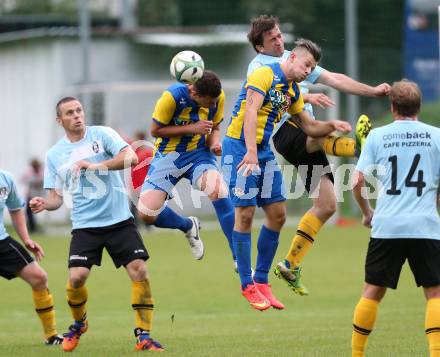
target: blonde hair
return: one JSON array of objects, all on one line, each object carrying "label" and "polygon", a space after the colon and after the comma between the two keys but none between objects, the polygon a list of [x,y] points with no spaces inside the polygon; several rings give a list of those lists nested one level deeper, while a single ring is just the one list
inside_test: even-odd
[{"label": "blonde hair", "polygon": [[410,117],[414,116],[418,114],[421,106],[422,96],[420,89],[417,84],[408,80],[404,79],[393,83],[390,94],[390,98],[391,104],[393,108],[399,115],[404,116]]}]

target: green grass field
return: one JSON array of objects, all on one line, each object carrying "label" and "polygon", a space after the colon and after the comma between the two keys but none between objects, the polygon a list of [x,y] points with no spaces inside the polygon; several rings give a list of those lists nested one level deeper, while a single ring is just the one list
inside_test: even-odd
[{"label": "green grass field", "polygon": [[[286,306],[284,311],[271,310],[261,312],[251,309],[240,293],[238,275],[234,273],[225,238],[217,231],[202,231],[207,253],[202,261],[193,260],[185,241],[179,233],[171,231],[144,233],[144,240],[152,256],[148,262],[155,301],[153,336],[167,348],[166,356],[350,356],[352,312],[361,292],[364,260],[368,239],[368,231],[360,226],[347,228],[326,227],[316,241],[315,246],[304,262],[304,280],[312,295],[305,297],[294,295],[282,281],[270,274],[274,292]],[[130,303],[130,283],[124,269],[116,270],[106,252],[102,266],[94,267],[88,282],[89,294],[88,310],[89,330],[74,353],[79,356],[129,356],[134,354],[133,319]],[[428,355],[424,327],[424,313],[425,305],[422,290],[416,288],[407,264],[403,270],[398,291],[390,291],[381,305],[375,329],[370,337],[367,356],[424,356]],[[64,353],[58,346],[48,347],[43,345],[40,323],[33,309],[29,287],[20,280],[7,281],[2,279],[0,283],[0,356],[54,356]],[[53,237],[35,236],[45,249],[46,257],[41,264],[49,274],[50,288],[55,298],[59,331],[63,332],[72,321],[65,297],[65,285],[67,274],[66,262],[69,237]],[[287,251],[293,229],[287,227],[282,233],[276,261],[280,260]]]}]

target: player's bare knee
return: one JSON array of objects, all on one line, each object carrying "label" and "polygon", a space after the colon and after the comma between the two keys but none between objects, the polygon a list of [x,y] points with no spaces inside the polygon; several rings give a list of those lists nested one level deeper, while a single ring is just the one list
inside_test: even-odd
[{"label": "player's bare knee", "polygon": [[236,222],[242,231],[246,231],[250,230],[252,226],[253,216],[253,212],[249,211],[244,211],[240,216]]},{"label": "player's bare knee", "polygon": [[30,286],[31,284],[33,290],[43,290],[47,288],[47,284],[48,280],[47,274],[44,270],[39,267],[35,269],[30,280]]},{"label": "player's bare knee", "polygon": [[317,212],[318,218],[325,221],[327,220],[335,214],[337,206],[336,207],[336,202],[327,202],[324,204],[320,204],[315,206],[315,208]]},{"label": "player's bare knee", "polygon": [[140,259],[137,259],[127,264],[126,268],[131,280],[135,281],[139,281],[143,280],[147,278],[147,270],[146,265],[144,261]]},{"label": "player's bare knee", "polygon": [[146,214],[140,211],[139,214],[139,218],[140,216],[141,220],[148,224],[153,224],[155,221],[157,216],[151,215]]},{"label": "player's bare knee", "polygon": [[286,220],[286,214],[285,212],[281,212],[276,216],[275,215],[274,219],[275,217],[274,222],[281,230],[281,227],[285,224]]},{"label": "player's bare knee", "polygon": [[224,198],[228,197],[228,190],[221,186],[220,187],[216,187],[213,191],[208,194],[208,197],[213,201]]},{"label": "player's bare knee", "polygon": [[85,274],[80,272],[70,273],[69,279],[70,285],[74,288],[78,288],[84,285],[87,279],[87,274]]}]

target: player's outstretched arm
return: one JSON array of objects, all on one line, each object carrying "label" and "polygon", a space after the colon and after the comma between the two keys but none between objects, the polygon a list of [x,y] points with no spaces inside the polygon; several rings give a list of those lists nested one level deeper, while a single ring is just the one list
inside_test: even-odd
[{"label": "player's outstretched arm", "polygon": [[44,252],[39,244],[30,239],[26,225],[26,221],[24,211],[23,209],[17,209],[19,210],[10,211],[11,220],[15,230],[20,238],[24,244],[34,255],[37,261],[40,261],[44,256]]},{"label": "player's outstretched arm", "polygon": [[363,217],[363,222],[364,226],[371,228],[371,223],[373,215],[373,211],[370,205],[368,198],[364,198],[362,194],[362,190],[365,185],[365,181],[363,173],[359,171],[355,171],[353,181],[353,194],[356,201],[361,210]]},{"label": "player's outstretched arm", "polygon": [[33,198],[29,201],[29,206],[33,213],[38,213],[46,210],[50,211],[58,209],[62,205],[63,201],[63,197],[54,189],[50,189],[48,192],[47,198],[39,197],[38,196]]},{"label": "player's outstretched arm", "polygon": [[343,133],[347,133],[351,131],[351,127],[349,123],[343,121],[337,120],[332,120],[324,122],[319,121],[311,118],[307,111],[303,110],[303,111],[293,116],[294,122],[298,124],[305,133],[309,136],[318,138],[326,136],[330,134],[334,131],[339,131]]},{"label": "player's outstretched arm", "polygon": [[379,85],[374,87],[357,81],[344,74],[340,73],[332,72],[326,70],[323,71],[318,79],[318,82],[327,85],[344,93],[358,95],[362,96],[377,97],[388,96],[392,87],[387,83],[383,83]]},{"label": "player's outstretched arm", "polygon": [[115,156],[111,159],[96,163],[92,163],[85,160],[81,160],[75,163],[73,167],[74,171],[83,169],[90,170],[119,170],[138,165],[138,158],[135,152],[130,146],[126,146]]}]

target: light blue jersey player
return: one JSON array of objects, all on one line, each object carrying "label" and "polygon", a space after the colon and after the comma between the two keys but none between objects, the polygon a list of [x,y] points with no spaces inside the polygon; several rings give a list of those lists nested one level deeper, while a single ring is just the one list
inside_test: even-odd
[{"label": "light blue jersey player", "polygon": [[438,214],[436,202],[440,170],[440,129],[409,118],[405,118],[396,120],[391,124],[372,130],[367,139],[364,148],[355,169],[366,175],[377,169],[377,179],[380,184],[380,190],[372,222],[372,228],[371,237],[376,238],[419,238],[440,239],[440,219]]},{"label": "light blue jersey player", "polygon": [[[402,80],[393,84],[390,94],[393,123],[371,131],[367,139],[356,168],[353,192],[362,212],[364,225],[372,227],[365,265],[365,283],[361,297],[354,311],[352,339],[352,356],[364,356],[369,334],[372,332],[377,315],[379,304],[385,295],[388,287],[396,290],[403,264],[408,261],[417,286],[422,286],[426,300],[425,331],[429,344],[430,356],[438,355],[440,343],[440,220],[437,208],[440,175],[440,129],[420,122],[417,117],[421,107],[421,92],[416,83]],[[369,181],[378,191],[375,212],[371,209],[365,181]],[[393,324],[399,323],[394,316]]]},{"label": "light blue jersey player", "polygon": [[[331,106],[335,104],[329,97],[322,93],[309,93],[309,85],[317,83],[323,84],[345,93],[373,97],[380,97],[388,95],[390,87],[386,82],[374,87],[368,85],[354,80],[344,74],[329,71],[317,65],[315,68],[305,80],[300,83],[301,90],[304,100],[305,105],[304,109],[314,118],[312,105],[324,108]],[[288,56],[290,51],[285,50],[284,43],[284,38],[279,26],[279,19],[273,16],[262,15],[251,20],[251,28],[248,34],[248,39],[257,53],[256,57],[251,61],[248,67],[247,77],[257,68],[272,63],[277,62],[282,63]],[[284,123],[287,116],[283,120]]]},{"label": "light blue jersey player", "polygon": [[[336,212],[336,198],[334,194],[334,188],[333,177],[326,154],[338,156],[353,157],[359,152],[360,145],[367,132],[366,128],[368,123],[357,126],[357,142],[353,138],[331,135],[317,138],[309,136],[285,115],[273,136],[273,143],[277,151],[291,164],[299,168],[299,173],[306,189],[309,193],[313,193],[318,186],[317,197],[313,195],[313,207],[301,218],[290,248],[283,262],[279,262],[275,274],[286,281],[289,287],[295,292],[301,295],[307,295],[308,291],[302,282],[301,275],[301,266],[303,259],[311,247],[322,226]],[[301,90],[305,104],[305,112],[309,117],[313,118],[312,106],[328,107],[335,104],[329,97],[322,93],[308,93],[308,86],[312,83],[322,83],[345,93],[368,96],[383,96],[388,94],[390,86],[385,83],[374,87],[358,82],[343,74],[328,71],[316,65],[309,74],[301,83]],[[272,16],[262,15],[256,18],[252,19],[248,39],[257,53],[256,57],[250,64],[248,73],[254,68],[275,61],[283,61],[289,52],[285,51],[283,35],[280,29],[278,19]],[[302,235],[305,227],[313,227],[305,233],[311,238],[306,240]],[[295,42],[296,47],[305,41],[301,39]]]},{"label": "light blue jersey player", "polygon": [[6,208],[10,211],[14,211],[22,209],[25,207],[25,202],[18,193],[17,188],[11,174],[3,170],[0,170],[0,240],[3,240],[9,236],[5,228],[3,220],[4,218],[4,209]]},{"label": "light blue jersey player", "polygon": [[[45,345],[58,345],[62,343],[63,337],[58,334],[56,328],[55,313],[52,294],[48,290],[47,274],[31,256],[28,251],[29,250],[34,254],[37,261],[41,259],[44,255],[44,251],[37,243],[30,239],[26,226],[25,214],[24,213],[25,202],[19,194],[15,183],[11,174],[3,170],[0,170],[0,276],[8,280],[19,277],[28,283],[32,289],[32,296],[35,309],[41,321],[46,340]],[[9,211],[12,223],[16,231],[24,246],[10,236],[6,231],[3,220],[5,208]],[[3,293],[7,295],[6,289]]]},{"label": "light blue jersey player", "polygon": [[86,127],[85,137],[76,142],[72,142],[65,136],[54,145],[47,153],[44,182],[44,189],[55,189],[61,194],[66,193],[72,195],[72,204],[71,217],[73,229],[82,228],[108,226],[129,219],[132,215],[129,209],[127,197],[120,173],[116,171],[105,170],[87,171],[76,168],[74,164],[79,161],[86,160],[92,163],[99,163],[115,156],[128,145],[114,130],[108,127],[96,126]]},{"label": "light blue jersey player", "polygon": [[86,304],[88,295],[86,283],[93,265],[100,266],[104,249],[108,252],[116,268],[124,266],[131,281],[132,308],[135,316],[135,326],[134,333],[137,338],[135,349],[140,350],[163,350],[162,346],[150,337],[153,310],[154,306],[145,262],[149,256],[138,231],[128,205],[128,200],[119,170],[136,165],[138,161],[136,154],[130,146],[111,128],[85,125],[85,115],[80,101],[73,97],[64,97],[56,105],[57,122],[64,128],[65,136],[47,152],[44,186],[48,192],[47,197],[34,197],[30,202],[31,210],[36,213],[46,210],[50,211],[58,209],[63,203],[66,193],[71,195],[72,238],[70,242],[68,265],[69,275],[67,286],[68,302],[74,322],[65,335],[62,343],[64,351],[69,352],[77,348],[81,337],[88,329]]}]

